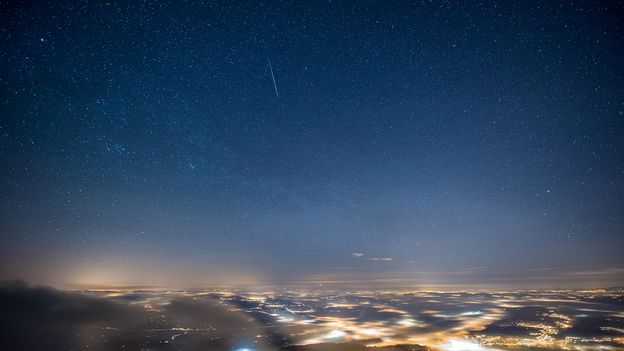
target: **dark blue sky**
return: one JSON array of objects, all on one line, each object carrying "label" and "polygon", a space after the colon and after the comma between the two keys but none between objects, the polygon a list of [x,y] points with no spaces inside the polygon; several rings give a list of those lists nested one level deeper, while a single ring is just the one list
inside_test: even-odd
[{"label": "dark blue sky", "polygon": [[[227,281],[399,281],[411,284],[476,284],[577,286],[583,284],[607,285],[624,281],[624,15],[623,2],[514,2],[428,1],[316,2],[72,1],[41,1],[0,5],[0,119],[1,217],[0,276],[53,284],[126,284],[209,285]],[[268,62],[270,58],[279,93],[276,97]]]}]

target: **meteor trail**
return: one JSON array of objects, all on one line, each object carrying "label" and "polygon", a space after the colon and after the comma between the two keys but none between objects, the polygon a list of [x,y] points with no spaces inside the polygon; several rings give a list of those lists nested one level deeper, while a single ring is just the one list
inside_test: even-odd
[{"label": "meteor trail", "polygon": [[272,68],[271,62],[269,58],[267,56],[268,63],[270,70],[272,78],[275,91],[277,97],[279,98],[279,95],[274,75]]}]

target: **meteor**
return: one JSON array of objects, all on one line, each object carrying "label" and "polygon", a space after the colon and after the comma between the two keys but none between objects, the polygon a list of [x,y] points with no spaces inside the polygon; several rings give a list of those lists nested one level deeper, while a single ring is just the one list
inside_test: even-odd
[{"label": "meteor", "polygon": [[271,63],[270,59],[267,56],[268,63],[270,70],[274,87],[276,95],[276,97],[280,98],[279,97],[279,95],[274,74]]}]

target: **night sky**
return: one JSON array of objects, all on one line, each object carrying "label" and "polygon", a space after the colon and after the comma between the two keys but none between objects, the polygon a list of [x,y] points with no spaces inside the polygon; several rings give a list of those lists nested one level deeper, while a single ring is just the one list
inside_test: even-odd
[{"label": "night sky", "polygon": [[624,281],[624,3],[613,1],[478,2],[468,1],[294,1],[290,2],[234,1],[51,1],[0,2],[0,278],[54,285],[116,285],[217,286],[225,284],[342,283],[348,285],[563,287],[621,285]]}]

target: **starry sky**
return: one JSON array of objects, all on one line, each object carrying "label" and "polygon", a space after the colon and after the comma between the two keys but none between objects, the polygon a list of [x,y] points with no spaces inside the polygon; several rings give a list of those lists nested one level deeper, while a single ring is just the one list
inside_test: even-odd
[{"label": "starry sky", "polygon": [[561,287],[622,285],[624,276],[624,3],[617,1],[478,2],[474,1],[52,1],[0,2],[0,277],[59,286],[71,284],[112,285],[116,284],[202,286],[242,283],[302,283],[355,285]]}]

